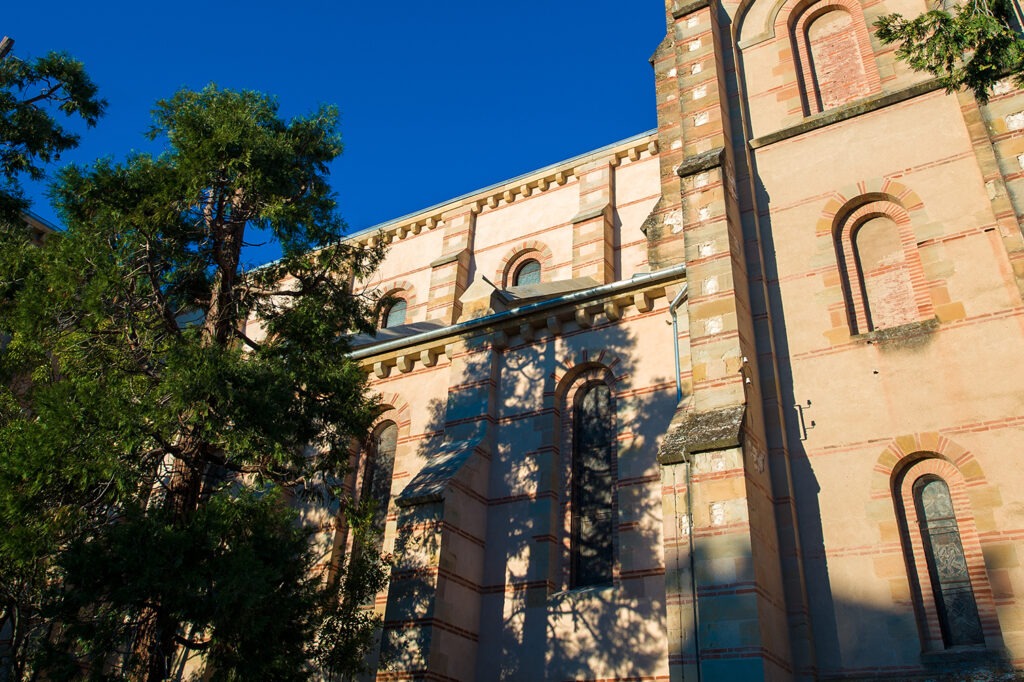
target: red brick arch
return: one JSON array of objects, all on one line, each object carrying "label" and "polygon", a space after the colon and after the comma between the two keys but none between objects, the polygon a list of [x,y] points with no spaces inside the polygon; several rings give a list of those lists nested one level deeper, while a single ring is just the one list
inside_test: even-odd
[{"label": "red brick arch", "polygon": [[937,432],[919,432],[895,437],[880,454],[873,469],[872,486],[871,491],[873,497],[889,495],[895,481],[907,467],[919,460],[928,457],[941,457],[960,471],[964,482],[969,485],[977,485],[987,483],[980,466],[973,454],[961,445]]},{"label": "red brick arch", "polygon": [[913,293],[914,314],[919,321],[935,316],[933,295],[945,286],[943,282],[929,282],[925,280],[923,264],[917,248],[915,225],[922,226],[929,222],[921,199],[913,190],[899,182],[889,179],[876,179],[841,188],[830,197],[820,213],[816,227],[816,236],[831,238],[836,256],[836,267],[823,274],[826,280],[841,282],[842,302],[836,305],[844,308],[850,335],[870,331],[866,302],[854,245],[856,233],[860,226],[873,217],[886,216],[895,223]]},{"label": "red brick arch", "polygon": [[373,423],[374,427],[382,421],[389,419],[396,422],[401,432],[403,428],[407,431],[410,425],[410,406],[408,402],[397,393],[389,392],[380,394],[381,411]]},{"label": "red brick arch", "polygon": [[[418,310],[416,289],[412,283],[406,280],[393,280],[375,287],[378,294],[378,307],[377,314],[379,318],[384,314],[381,303],[388,298],[399,298],[405,300],[407,305],[407,322],[413,321],[414,313]],[[380,319],[380,324],[383,325],[383,320]]]},{"label": "red brick arch", "polygon": [[551,373],[555,389],[555,398],[560,401],[564,398],[565,394],[582,373],[598,368],[602,368],[608,372],[613,390],[621,390],[621,385],[625,383],[628,377],[625,364],[620,356],[612,351],[605,348],[597,348],[589,349],[585,348],[564,357],[561,362],[559,370]]},{"label": "red brick arch", "polygon": [[[805,97],[805,116],[822,112],[823,91],[820,76],[815,78],[815,70],[821,70],[825,64],[812,65],[811,43],[808,30],[814,20],[831,11],[838,10],[845,12],[850,17],[853,34],[859,53],[853,57],[859,60],[863,76],[856,81],[844,84],[847,93],[838,104],[843,104],[881,90],[881,84],[871,45],[869,33],[861,5],[855,0],[824,0],[819,1],[795,0],[783,4],[775,21],[777,33],[783,21],[795,50],[799,78]],[[836,58],[850,59],[846,45],[836,45]],[[843,67],[837,63],[832,66]]]},{"label": "red brick arch", "polygon": [[[393,421],[398,429],[398,439],[400,446],[396,454],[396,466],[395,473],[399,474],[399,454],[401,450],[401,443],[408,440],[411,423],[411,412],[409,403],[397,393],[388,392],[379,394],[379,406],[378,413],[367,431],[365,438],[369,438],[379,425],[386,421]],[[362,457],[365,447],[365,440],[355,444],[350,462],[352,474],[346,484],[346,491],[350,494],[360,489],[364,470],[364,464]]]},{"label": "red brick arch", "polygon": [[394,280],[377,287],[377,291],[381,292],[380,298],[391,297],[397,297],[405,299],[410,309],[416,304],[416,290],[412,283],[405,280]]},{"label": "red brick arch", "polygon": [[500,262],[499,266],[495,274],[495,280],[503,289],[512,286],[512,277],[517,267],[524,261],[530,259],[535,259],[539,261],[541,266],[541,282],[547,282],[551,280],[551,266],[553,262],[553,253],[548,246],[538,240],[526,240],[509,250]]},{"label": "red brick arch", "polygon": [[936,599],[930,579],[913,491],[914,483],[923,476],[934,476],[944,481],[949,489],[983,633],[988,648],[1002,646],[1002,639],[993,593],[986,568],[976,521],[976,511],[971,503],[968,489],[987,484],[982,469],[972,453],[953,441],[935,432],[907,434],[894,439],[879,457],[874,470],[872,493],[890,496],[899,527],[902,546],[923,648],[926,652],[944,650]]},{"label": "red brick arch", "polygon": [[909,213],[890,196],[865,195],[850,201],[837,218],[834,228],[835,247],[841,275],[846,283],[846,294],[852,333],[863,333],[869,330],[868,308],[855,245],[856,234],[862,225],[875,217],[887,217],[895,223],[904,259],[911,281],[917,320],[934,317],[934,306],[925,279],[923,267]]}]

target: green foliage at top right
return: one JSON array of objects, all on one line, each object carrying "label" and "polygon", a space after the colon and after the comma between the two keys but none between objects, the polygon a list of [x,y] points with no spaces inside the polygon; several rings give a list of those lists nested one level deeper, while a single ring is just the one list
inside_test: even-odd
[{"label": "green foliage at top right", "polygon": [[1013,25],[1012,7],[1007,0],[970,0],[947,10],[937,8],[908,21],[900,14],[883,15],[875,23],[878,37],[886,43],[900,43],[895,55],[917,71],[926,71],[934,75],[949,92],[963,87],[970,88],[981,103],[986,103],[996,82],[1007,75],[1012,75],[1017,86],[1024,86],[1024,41]]}]

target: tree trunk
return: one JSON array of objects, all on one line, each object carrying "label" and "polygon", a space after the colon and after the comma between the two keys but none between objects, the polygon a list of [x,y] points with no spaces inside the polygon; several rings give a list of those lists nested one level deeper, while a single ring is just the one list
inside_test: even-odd
[{"label": "tree trunk", "polygon": [[[129,678],[138,682],[158,682],[167,679],[172,661],[177,648],[175,637],[181,625],[168,615],[162,604],[157,602],[144,607],[139,617],[139,623],[132,651],[133,664],[127,673]],[[173,525],[184,525],[197,509],[202,480],[201,472],[183,459],[175,459],[167,484],[166,508],[171,512]]]},{"label": "tree trunk", "polygon": [[[238,323],[237,314],[236,286],[245,226],[244,196],[241,190],[236,190],[230,201],[231,211],[228,220],[211,209],[207,213],[208,228],[215,243],[214,256],[216,271],[203,329],[203,345],[224,347],[233,342],[235,327]],[[167,616],[161,605],[157,604],[145,608],[140,617],[140,626],[133,651],[133,658],[136,662],[131,679],[147,682],[158,682],[167,678],[177,646],[175,637],[181,625]],[[165,502],[175,525],[186,523],[198,508],[204,470],[203,443],[193,442],[187,434],[183,439],[181,458],[176,458],[167,482],[168,493]]]}]

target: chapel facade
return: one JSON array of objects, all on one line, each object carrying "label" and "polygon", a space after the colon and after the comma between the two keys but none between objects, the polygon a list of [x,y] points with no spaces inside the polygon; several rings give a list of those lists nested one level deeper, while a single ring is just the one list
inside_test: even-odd
[{"label": "chapel facade", "polygon": [[[1024,94],[1003,83],[985,106],[968,93],[947,93],[929,76],[912,72],[874,35],[873,22],[884,13],[915,15],[927,9],[922,0],[666,0],[667,35],[652,57],[656,78],[657,129],[358,233],[353,240],[388,242],[388,256],[371,280],[354,285],[382,296],[381,331],[354,348],[385,408],[356,460],[352,491],[379,502],[384,551],[395,557],[389,584],[373,605],[384,618],[375,680],[678,680],[904,679],[1024,671],[1024,486],[1020,485],[1024,440]],[[333,538],[336,559],[349,543],[342,527]]]}]

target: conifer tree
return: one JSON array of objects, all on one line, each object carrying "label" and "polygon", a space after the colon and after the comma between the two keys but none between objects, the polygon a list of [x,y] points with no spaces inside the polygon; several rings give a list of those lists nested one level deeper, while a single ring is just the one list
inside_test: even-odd
[{"label": "conifer tree", "polygon": [[898,44],[896,56],[910,65],[914,70],[930,72],[950,92],[963,87],[971,89],[980,102],[985,103],[997,81],[1011,75],[1018,87],[1024,87],[1024,40],[1021,35],[1019,7],[1015,9],[1015,0],[967,0],[959,3],[938,3],[936,7],[912,19],[906,19],[898,13],[880,17],[876,23],[878,37],[885,42]]},{"label": "conifer tree", "polygon": [[[362,556],[358,564],[317,572],[324,559],[297,513],[322,520],[339,517],[337,492],[355,440],[363,436],[375,412],[360,368],[347,357],[346,332],[372,329],[371,303],[351,293],[349,282],[373,269],[382,254],[341,242],[344,227],[328,182],[328,165],[341,151],[336,112],[329,106],[290,121],[280,117],[276,101],[259,93],[210,88],[182,92],[156,105],[150,138],[167,144],[162,155],[133,154],[121,163],[108,159],[62,171],[52,193],[67,230],[42,248],[31,248],[19,233],[6,233],[0,248],[0,327],[11,335],[0,362],[6,386],[0,399],[0,516],[7,531],[0,538],[0,570],[23,585],[33,618],[20,652],[20,672],[33,667],[47,678],[165,680],[187,652],[201,652],[214,679],[308,680],[312,674],[348,674],[360,667],[375,623],[360,605],[382,585],[380,557]],[[273,239],[281,246],[281,260],[254,271],[244,268],[242,247],[251,239]],[[355,532],[371,532],[354,510],[346,521]]]},{"label": "conifer tree", "polygon": [[54,52],[31,61],[20,59],[13,52],[13,40],[4,37],[0,44],[0,219],[16,222],[19,212],[29,207],[19,181],[25,176],[37,180],[44,178],[44,165],[58,159],[62,152],[77,146],[80,136],[63,126],[55,115],[59,114],[63,117],[77,117],[92,127],[103,113],[106,103],[97,96],[97,88],[85,71],[82,64],[65,54]]}]

